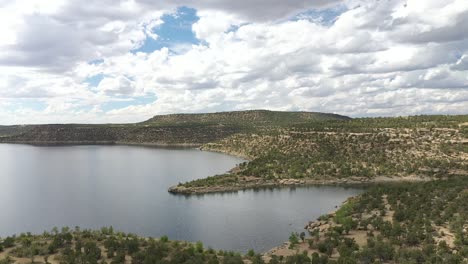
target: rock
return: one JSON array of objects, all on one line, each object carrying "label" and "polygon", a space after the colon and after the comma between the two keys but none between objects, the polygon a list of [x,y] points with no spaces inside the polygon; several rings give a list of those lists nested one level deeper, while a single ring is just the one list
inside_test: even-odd
[{"label": "rock", "polygon": [[190,193],[190,188],[187,188],[183,186],[171,186],[168,190],[168,192],[176,194],[177,193]]}]

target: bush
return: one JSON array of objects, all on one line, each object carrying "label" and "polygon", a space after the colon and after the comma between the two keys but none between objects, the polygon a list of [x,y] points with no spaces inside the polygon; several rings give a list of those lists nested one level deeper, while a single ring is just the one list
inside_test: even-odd
[{"label": "bush", "polygon": [[223,260],[223,264],[244,264],[244,263],[241,256],[239,255],[226,255],[228,256],[224,256]]},{"label": "bush", "polygon": [[0,264],[10,264],[15,262],[8,256],[4,259],[0,260]]},{"label": "bush", "polygon": [[295,247],[299,242],[298,234],[293,232],[290,236],[289,239],[290,244],[289,248],[291,248],[291,249]]},{"label": "bush", "polygon": [[201,241],[198,241],[196,244],[196,251],[199,253],[203,253],[204,249],[203,244]]},{"label": "bush", "polygon": [[3,242],[3,247],[5,248],[9,248],[15,246],[15,238],[13,237],[7,237]]}]

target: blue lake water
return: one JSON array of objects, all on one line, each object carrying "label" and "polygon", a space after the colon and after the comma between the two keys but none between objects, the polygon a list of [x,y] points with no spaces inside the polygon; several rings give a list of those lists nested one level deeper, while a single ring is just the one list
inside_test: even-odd
[{"label": "blue lake water", "polygon": [[0,144],[0,237],[29,231],[35,233],[63,226],[87,228],[98,228],[112,225],[115,230],[135,233],[139,235],[156,237],[167,235],[172,239],[199,241],[216,249],[232,250],[245,252],[249,249],[262,252],[280,244],[288,239],[290,233],[294,231],[301,232],[308,221],[332,210],[347,198],[360,193],[361,189],[337,187],[313,187],[249,190],[223,194],[211,194],[199,196],[177,196],[167,192],[168,187],[176,183],[223,173],[244,160],[232,156],[193,149],[170,149],[127,146],[57,146],[51,147],[22,145]]}]

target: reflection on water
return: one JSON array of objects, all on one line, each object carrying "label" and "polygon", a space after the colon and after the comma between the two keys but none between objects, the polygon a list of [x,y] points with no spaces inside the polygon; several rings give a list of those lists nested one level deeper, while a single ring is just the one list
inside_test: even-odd
[{"label": "reflection on water", "polygon": [[0,209],[2,213],[0,220],[0,236],[29,231],[38,233],[56,226],[79,226],[83,228],[98,228],[111,225],[117,230],[155,237],[167,234],[172,239],[202,241],[205,245],[220,249],[243,251],[253,248],[257,251],[264,251],[285,241],[293,230],[300,232],[308,221],[332,210],[348,197],[357,194],[361,190],[338,187],[267,188],[227,193],[190,196],[171,195],[166,191],[169,186],[182,182],[225,172],[244,160],[217,153],[205,152],[194,149],[164,149],[124,146],[77,146],[39,147],[23,145],[0,145]]}]

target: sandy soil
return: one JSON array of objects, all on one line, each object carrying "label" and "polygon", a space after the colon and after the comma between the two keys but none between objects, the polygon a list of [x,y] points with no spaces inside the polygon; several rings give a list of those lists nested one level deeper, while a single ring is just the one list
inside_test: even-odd
[{"label": "sandy soil", "polygon": [[444,235],[442,236],[433,238],[437,241],[435,242],[439,243],[441,241],[445,241],[450,248],[453,248],[454,246],[455,236],[448,228],[441,226],[435,226],[435,228],[440,235],[443,231]]}]

